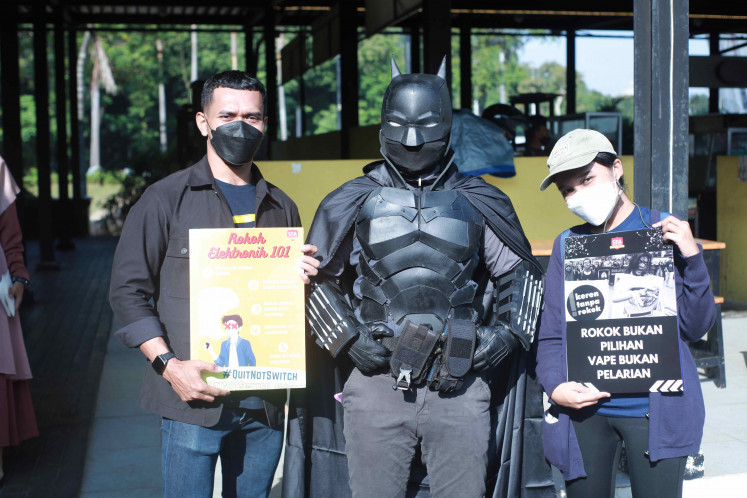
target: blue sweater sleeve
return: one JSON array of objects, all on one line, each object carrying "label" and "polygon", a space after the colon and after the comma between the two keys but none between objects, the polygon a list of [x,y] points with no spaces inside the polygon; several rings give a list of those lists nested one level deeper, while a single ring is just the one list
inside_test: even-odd
[{"label": "blue sweater sleeve", "polygon": [[537,375],[544,390],[549,396],[559,384],[567,381],[566,357],[563,337],[565,330],[564,297],[564,274],[562,256],[562,250],[559,236],[554,243],[547,271],[544,308],[541,315],[538,336],[537,367]]},{"label": "blue sweater sleeve", "polygon": [[677,300],[680,331],[686,341],[698,341],[713,325],[716,317],[714,299],[710,286],[710,278],[703,257],[702,248],[699,253],[688,258],[682,258],[676,250],[675,265],[681,277],[677,283]]}]

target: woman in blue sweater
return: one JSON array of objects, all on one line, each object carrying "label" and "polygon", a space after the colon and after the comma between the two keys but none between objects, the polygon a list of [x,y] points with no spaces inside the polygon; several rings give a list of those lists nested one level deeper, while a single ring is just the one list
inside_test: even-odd
[{"label": "woman in blue sweater", "polygon": [[[544,448],[547,459],[563,473],[569,498],[614,496],[615,471],[623,440],[625,444],[633,497],[680,497],[687,455],[698,452],[703,430],[705,411],[697,370],[686,342],[700,339],[715,321],[715,308],[708,275],[700,248],[695,242],[688,223],[668,214],[634,204],[624,193],[622,164],[610,142],[599,132],[577,128],[558,141],[548,159],[550,173],[541,184],[540,191],[555,183],[571,211],[587,222],[565,231],[555,240],[546,277],[545,303],[538,335],[537,375],[551,402],[544,423]],[[675,280],[678,310],[679,346],[684,391],[680,393],[627,395],[616,395],[592,390],[579,383],[567,381],[565,340],[566,336],[564,301],[564,262],[562,241],[565,237],[643,229],[661,226],[664,241],[674,246]]]}]

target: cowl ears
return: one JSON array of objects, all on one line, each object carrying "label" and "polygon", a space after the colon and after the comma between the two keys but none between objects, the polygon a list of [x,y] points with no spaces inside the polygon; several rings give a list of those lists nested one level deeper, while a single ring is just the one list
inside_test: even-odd
[{"label": "cowl ears", "polygon": [[391,58],[391,75],[392,79],[395,77],[400,75],[401,73],[397,65],[393,56]]},{"label": "cowl ears", "polygon": [[441,63],[437,73],[438,74],[436,75],[445,80],[446,78],[446,56],[444,56]]},{"label": "cowl ears", "polygon": [[[437,76],[445,80],[446,78],[446,56],[444,56],[441,63],[437,73]],[[399,69],[393,56],[391,58],[391,78],[394,79],[394,77],[399,76],[401,73]]]}]

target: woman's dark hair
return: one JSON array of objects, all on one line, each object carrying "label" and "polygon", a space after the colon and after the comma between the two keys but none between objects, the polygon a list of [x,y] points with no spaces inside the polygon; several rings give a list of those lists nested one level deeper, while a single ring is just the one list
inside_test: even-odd
[{"label": "woman's dark hair", "polygon": [[[599,152],[593,161],[607,167],[612,168],[613,165],[618,156],[615,154],[607,152]],[[624,175],[619,180],[620,185],[625,189]]]},{"label": "woman's dark hair", "polygon": [[227,88],[240,90],[259,91],[262,97],[263,115],[266,113],[266,91],[264,85],[257,79],[246,72],[235,70],[229,70],[212,75],[204,84],[201,96],[201,107],[203,111],[212,101],[213,93],[216,88]]}]

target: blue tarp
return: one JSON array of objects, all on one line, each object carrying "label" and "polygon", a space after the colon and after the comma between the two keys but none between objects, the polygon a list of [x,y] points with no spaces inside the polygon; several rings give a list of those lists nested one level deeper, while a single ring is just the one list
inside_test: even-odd
[{"label": "blue tarp", "polygon": [[463,174],[474,176],[489,174],[500,177],[513,177],[516,173],[514,165],[514,150],[503,134],[503,130],[496,124],[488,120],[478,117],[468,110],[463,109],[453,114],[451,147],[455,152],[455,163]]}]

